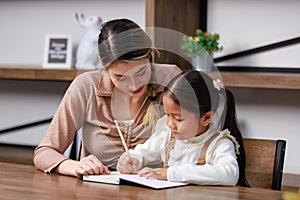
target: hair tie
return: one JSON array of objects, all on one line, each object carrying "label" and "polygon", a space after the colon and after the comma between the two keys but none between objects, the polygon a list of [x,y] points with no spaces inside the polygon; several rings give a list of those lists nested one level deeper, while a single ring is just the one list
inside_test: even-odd
[{"label": "hair tie", "polygon": [[218,79],[214,79],[213,82],[214,87],[215,87],[219,92],[221,88],[224,88],[224,84],[223,83],[220,79],[216,78]]},{"label": "hair tie", "polygon": [[157,96],[149,96],[150,101],[157,101]]},{"label": "hair tie", "polygon": [[155,89],[153,85],[151,85],[149,89],[149,97],[150,101],[157,101],[157,94]]}]

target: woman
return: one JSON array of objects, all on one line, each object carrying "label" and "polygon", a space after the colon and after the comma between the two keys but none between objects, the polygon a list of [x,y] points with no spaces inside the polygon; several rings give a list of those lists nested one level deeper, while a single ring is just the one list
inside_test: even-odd
[{"label": "woman", "polygon": [[[77,76],[67,90],[49,127],[39,146],[35,149],[33,161],[37,168],[48,173],[55,172],[80,178],[84,175],[93,174],[106,174],[115,169],[119,157],[124,151],[115,123],[119,123],[128,147],[132,148],[141,143],[151,136],[152,130],[157,120],[161,115],[157,102],[164,87],[170,79],[180,72],[179,68],[173,65],[162,65],[153,63],[153,54],[152,41],[142,29],[132,21],[127,19],[116,19],[103,24],[99,34],[98,45],[100,59],[105,70],[90,71]],[[72,141],[78,129],[82,129],[82,145],[80,161],[71,160],[63,154]]]}]

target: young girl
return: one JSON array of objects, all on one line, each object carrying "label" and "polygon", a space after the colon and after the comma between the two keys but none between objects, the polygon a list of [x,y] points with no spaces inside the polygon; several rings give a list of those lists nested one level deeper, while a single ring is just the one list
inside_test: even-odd
[{"label": "young girl", "polygon": [[[185,182],[202,185],[211,185],[248,186],[245,176],[245,163],[244,150],[241,133],[238,129],[235,116],[235,106],[233,96],[229,91],[224,89],[222,82],[218,79],[214,80],[204,73],[196,71],[189,71],[176,76],[167,86],[163,94],[163,105],[166,115],[158,121],[155,132],[144,144],[137,145],[134,149],[124,153],[119,159],[117,169],[122,173],[133,173],[139,171],[138,175],[148,178],[154,178],[162,180],[177,181]],[[226,113],[220,115],[220,108],[222,111],[221,99],[225,93],[227,98]],[[217,131],[218,127],[222,126],[222,116],[225,117],[223,131]],[[155,168],[145,167],[146,166],[164,164],[164,167]]]}]

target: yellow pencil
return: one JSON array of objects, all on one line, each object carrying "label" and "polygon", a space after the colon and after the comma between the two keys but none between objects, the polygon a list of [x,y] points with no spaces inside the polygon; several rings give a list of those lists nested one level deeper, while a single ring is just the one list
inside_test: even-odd
[{"label": "yellow pencil", "polygon": [[118,123],[117,120],[114,120],[115,124],[116,124],[117,130],[121,139],[123,145],[125,149],[125,150],[128,154],[130,156],[127,145],[124,139],[123,135],[121,131]]}]

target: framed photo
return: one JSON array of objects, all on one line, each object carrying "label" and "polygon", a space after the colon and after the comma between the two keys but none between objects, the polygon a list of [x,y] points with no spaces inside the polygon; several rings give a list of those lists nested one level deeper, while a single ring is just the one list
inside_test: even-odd
[{"label": "framed photo", "polygon": [[51,68],[64,69],[68,69],[72,68],[72,40],[71,35],[46,35],[44,50],[43,64],[43,68]]}]

